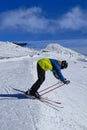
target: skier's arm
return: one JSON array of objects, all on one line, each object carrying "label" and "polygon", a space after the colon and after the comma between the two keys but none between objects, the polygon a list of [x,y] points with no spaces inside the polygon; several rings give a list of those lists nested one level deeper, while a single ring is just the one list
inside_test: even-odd
[{"label": "skier's arm", "polygon": [[61,70],[60,66],[56,64],[55,67],[55,71],[58,76],[58,78],[62,81],[66,80],[65,79],[61,72]]},{"label": "skier's arm", "polygon": [[65,84],[69,84],[71,82],[65,78],[64,77],[61,72],[61,70],[58,66],[56,70],[58,77],[59,75],[59,79]]},{"label": "skier's arm", "polygon": [[63,81],[65,80],[64,76],[62,75],[61,70],[57,68],[56,71],[57,75],[58,75],[60,80]]}]

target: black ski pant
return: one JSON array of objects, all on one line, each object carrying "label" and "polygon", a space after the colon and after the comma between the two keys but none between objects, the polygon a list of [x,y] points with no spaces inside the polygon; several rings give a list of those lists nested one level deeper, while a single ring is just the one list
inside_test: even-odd
[{"label": "black ski pant", "polygon": [[45,71],[41,68],[39,64],[37,62],[37,74],[38,78],[36,82],[35,82],[31,88],[32,91],[35,92],[39,89],[41,84],[44,82],[45,78]]}]

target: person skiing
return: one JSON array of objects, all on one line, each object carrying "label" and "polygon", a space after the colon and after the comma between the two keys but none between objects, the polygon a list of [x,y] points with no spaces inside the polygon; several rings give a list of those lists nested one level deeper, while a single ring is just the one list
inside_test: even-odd
[{"label": "person skiing", "polygon": [[61,61],[54,59],[47,58],[43,58],[39,60],[38,59],[37,65],[37,69],[38,79],[37,80],[30,89],[27,90],[26,93],[28,95],[34,96],[39,99],[40,99],[40,94],[39,96],[38,90],[43,82],[44,82],[45,78],[45,72],[49,70],[53,72],[53,74],[56,78],[60,80],[65,84],[69,84],[71,82],[65,78],[64,77],[61,72],[61,69],[66,69],[68,66],[68,64],[66,60]]}]

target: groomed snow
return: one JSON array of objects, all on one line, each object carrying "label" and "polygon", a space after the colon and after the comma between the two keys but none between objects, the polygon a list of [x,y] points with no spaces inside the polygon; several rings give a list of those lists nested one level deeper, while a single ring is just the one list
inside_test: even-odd
[{"label": "groomed snow", "polygon": [[[56,44],[55,45],[51,44],[43,51],[43,50],[39,51],[29,50],[31,49],[21,47],[16,45],[9,42],[0,42],[0,130],[54,130],[87,130],[87,57],[80,55],[73,51]],[[48,94],[44,95],[44,97],[48,97],[53,100],[60,101],[62,104],[59,106],[64,106],[64,108],[58,108],[59,112],[50,107],[44,104],[39,101],[30,99],[26,99],[16,93],[12,88],[18,88],[16,89],[26,90],[31,87],[31,85],[35,82],[37,78],[36,66],[37,60],[44,57],[55,58],[61,60],[66,59],[69,63],[69,67],[65,70],[62,71],[63,75],[72,82],[68,85],[65,85],[53,91]],[[46,72],[46,79],[40,89],[41,90],[45,88],[58,82],[58,80],[53,77],[52,73],[50,71]]]}]

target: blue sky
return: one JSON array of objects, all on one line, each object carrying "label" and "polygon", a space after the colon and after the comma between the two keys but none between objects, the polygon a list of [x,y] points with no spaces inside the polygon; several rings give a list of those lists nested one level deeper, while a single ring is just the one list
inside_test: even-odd
[{"label": "blue sky", "polygon": [[87,37],[87,0],[42,0],[4,0],[0,2],[0,41],[31,41],[50,40],[55,40],[74,39],[86,39]]}]

